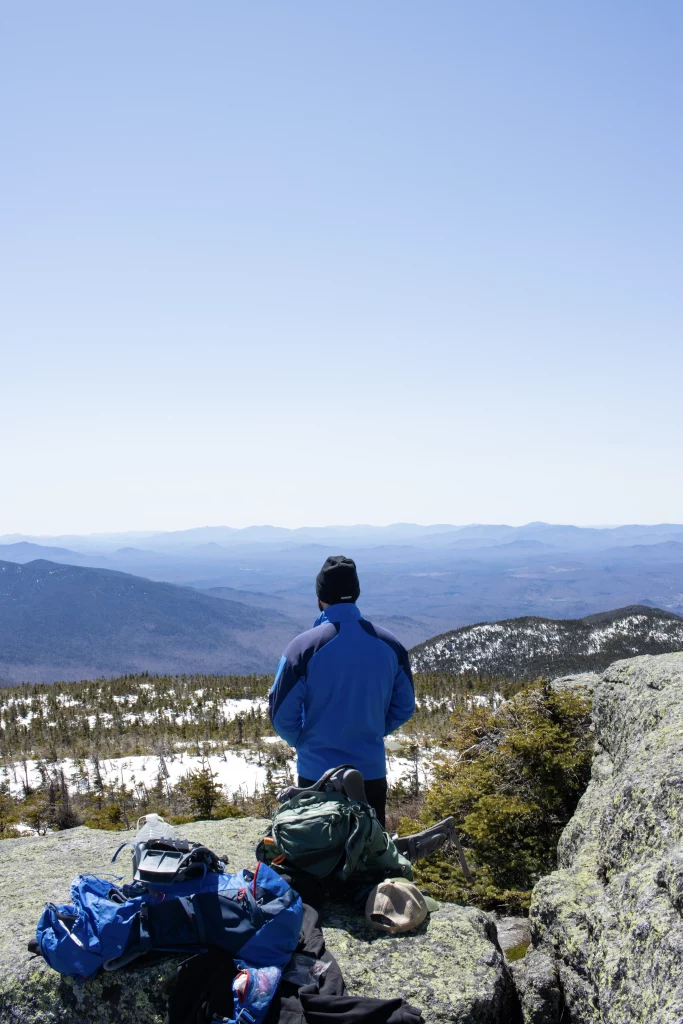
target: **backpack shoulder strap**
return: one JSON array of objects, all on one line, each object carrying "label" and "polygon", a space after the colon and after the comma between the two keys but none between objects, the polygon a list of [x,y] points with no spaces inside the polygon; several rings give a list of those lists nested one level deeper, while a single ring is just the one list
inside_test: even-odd
[{"label": "backpack shoulder strap", "polygon": [[[348,770],[355,771],[354,766],[349,764],[345,764],[328,770],[314,783],[308,787],[299,787],[291,786],[282,791],[278,796],[278,800],[281,804],[290,799],[303,793],[316,792],[324,790],[327,785],[340,773],[344,774]],[[334,786],[335,790],[339,792],[343,792],[343,788]]]}]

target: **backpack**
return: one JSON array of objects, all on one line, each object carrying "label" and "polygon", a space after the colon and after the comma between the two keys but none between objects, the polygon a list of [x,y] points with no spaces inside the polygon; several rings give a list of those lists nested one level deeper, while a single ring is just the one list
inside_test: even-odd
[{"label": "backpack", "polygon": [[114,970],[148,952],[195,954],[216,947],[254,967],[284,967],[297,945],[303,912],[301,898],[275,871],[260,863],[254,873],[244,870],[234,875],[209,871],[203,877],[151,888],[138,882],[121,888],[105,880],[83,874],[71,884],[71,905],[47,904],[36,929],[36,947],[50,966],[61,973],[85,980],[94,977],[100,969]]},{"label": "backpack", "polygon": [[326,772],[317,783],[306,789],[290,788],[280,795],[281,805],[274,815],[270,829],[257,848],[257,858],[283,871],[302,871],[319,879],[329,879],[334,882],[358,884],[373,884],[389,877],[402,877],[412,880],[411,863],[398,850],[377,819],[373,808],[365,801],[362,776],[348,765]]},{"label": "backpack", "polygon": [[112,863],[115,862],[120,852],[127,846],[131,847],[133,877],[135,881],[146,882],[156,887],[204,876],[209,872],[223,873],[228,857],[220,858],[208,848],[198,843],[179,838],[161,837],[134,842],[128,841],[120,845],[112,857]]}]

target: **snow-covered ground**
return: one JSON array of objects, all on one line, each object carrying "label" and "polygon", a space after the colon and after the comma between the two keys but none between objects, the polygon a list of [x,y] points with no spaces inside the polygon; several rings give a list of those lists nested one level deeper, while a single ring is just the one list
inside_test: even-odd
[{"label": "snow-covered ground", "polygon": [[[141,719],[147,725],[164,720],[180,725],[196,721],[195,709],[191,705],[180,714],[177,708],[169,707],[140,713],[130,710],[122,714],[122,719],[130,725]],[[252,711],[266,715],[268,703],[266,698],[232,698],[221,701],[218,708],[218,718],[226,722],[231,721],[240,715],[248,714]],[[12,705],[20,704],[24,705],[36,701],[40,710],[48,708],[48,698],[46,694],[35,695],[30,699],[16,696],[4,697],[0,692],[0,728],[6,728],[6,716]],[[97,715],[91,714],[87,715],[91,729],[96,728],[96,722],[99,728],[111,728],[113,719],[112,713],[100,710]],[[112,699],[121,707],[134,708],[138,701],[138,697],[135,693],[126,695],[114,695]],[[56,701],[63,706],[75,708],[74,715],[83,709],[82,703],[66,695],[59,694]],[[28,726],[35,717],[44,717],[29,709],[26,715],[16,718],[19,725]],[[213,707],[215,701],[208,699],[202,704],[205,709]],[[200,688],[193,693],[198,698],[202,698],[204,692]],[[47,726],[55,726],[55,721],[48,721]]]},{"label": "snow-covered ground", "polygon": [[[165,756],[162,763],[158,755],[142,755],[100,760],[99,768],[104,783],[124,785],[130,790],[143,785],[149,790],[154,787],[161,771],[170,786],[175,786],[181,778],[202,765],[202,757],[178,749],[174,754]],[[216,775],[216,783],[223,787],[227,797],[239,796],[248,797],[264,789],[267,779],[267,767],[264,756],[252,750],[217,750],[213,750],[204,760]],[[0,767],[0,781],[7,781],[12,795],[19,797],[23,796],[26,777],[30,786],[37,787],[41,780],[37,760],[26,760],[26,772],[22,762],[16,762]],[[61,769],[72,792],[83,792],[94,785],[94,766],[90,760],[76,764],[71,757],[59,760],[54,767]],[[387,775],[391,786],[414,771],[413,762],[388,750]],[[273,773],[276,783],[296,778],[296,762],[293,756],[284,768]],[[422,758],[418,768],[420,784],[424,785],[428,777],[428,767]]]},{"label": "snow-covered ground", "polygon": [[[99,772],[105,784],[125,785],[130,790],[153,789],[161,775],[169,786],[175,786],[183,776],[207,762],[228,798],[250,797],[267,787],[269,762],[275,786],[284,785],[296,778],[296,766],[294,752],[285,765],[272,769],[273,761],[268,755],[273,745],[281,742],[277,736],[262,737],[260,747],[227,749],[223,742],[215,740],[202,743],[207,758],[200,757],[195,742],[176,742],[172,752],[164,754],[163,759],[154,753],[99,760]],[[22,762],[17,759],[0,766],[0,782],[7,782],[11,793],[18,797],[23,796],[26,784],[34,789],[42,782],[39,765],[50,773],[61,768],[71,792],[83,792],[95,786],[95,768],[91,758],[77,762],[72,758],[63,758],[56,763],[47,765],[34,759]],[[138,693],[112,696],[124,721],[131,724],[141,719],[148,724],[164,719],[180,723],[194,720],[194,709],[191,703],[183,708],[170,706],[165,701],[152,712],[139,707]],[[33,695],[31,702],[16,695],[0,697],[0,726],[6,727],[5,717],[13,712],[12,705],[22,703],[25,713],[18,721],[26,726],[37,713],[51,725],[46,692]],[[415,771],[413,763],[402,756],[401,736],[394,736],[387,740],[387,774],[391,785],[408,778]],[[267,714],[267,699],[235,698],[218,700],[218,716],[227,722],[250,712]],[[91,728],[110,729],[114,717],[110,711],[98,709],[97,716],[80,701],[68,694],[57,694],[57,703],[89,718]],[[418,771],[420,784],[425,785],[428,775],[426,756],[420,759]],[[214,704],[201,688],[192,691],[192,698],[202,700],[204,709]],[[448,699],[424,698],[427,705],[448,708]],[[150,689],[152,684],[139,684],[138,690]],[[474,702],[488,699],[473,697]]]},{"label": "snow-covered ground", "polygon": [[[150,791],[157,782],[160,772],[171,786],[175,786],[182,777],[202,766],[202,757],[180,750],[171,755],[164,756],[163,761],[156,755],[142,755],[100,760],[99,768],[102,779],[107,784],[126,785],[130,790],[143,784]],[[240,793],[249,797],[265,786],[267,770],[264,756],[260,765],[257,753],[240,750],[226,750],[211,753],[205,760],[217,776],[216,781],[230,795]],[[12,795],[23,796],[25,777],[33,788],[41,781],[37,760],[27,760],[25,771],[22,763],[18,762],[0,767],[0,780],[8,782]],[[78,765],[70,758],[63,758],[53,766],[63,771],[71,792],[85,791],[94,784],[94,767],[90,759]]]}]

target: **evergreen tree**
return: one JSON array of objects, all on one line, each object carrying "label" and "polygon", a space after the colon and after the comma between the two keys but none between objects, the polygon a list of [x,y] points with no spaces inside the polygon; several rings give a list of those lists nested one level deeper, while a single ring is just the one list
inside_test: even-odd
[{"label": "evergreen tree", "polygon": [[543,683],[527,686],[495,710],[475,705],[454,720],[449,742],[457,753],[441,757],[434,763],[434,779],[426,798],[425,823],[432,823],[453,814],[473,869],[474,885],[465,883],[456,858],[445,853],[416,867],[417,878],[442,898],[471,903],[487,908],[523,909],[528,906],[531,888],[540,877],[555,869],[557,843],[590,778],[593,744],[590,728],[591,702],[584,694],[570,690],[556,691]]},{"label": "evergreen tree", "polygon": [[213,772],[209,763],[203,756],[200,768],[189,771],[180,781],[177,788],[188,798],[196,820],[211,818],[213,810],[221,796],[221,791],[215,780],[219,775]]},{"label": "evergreen tree", "polygon": [[7,783],[2,783],[0,786],[0,839],[9,838],[16,838],[19,834],[15,826],[18,821],[18,808],[9,791],[9,787]]}]

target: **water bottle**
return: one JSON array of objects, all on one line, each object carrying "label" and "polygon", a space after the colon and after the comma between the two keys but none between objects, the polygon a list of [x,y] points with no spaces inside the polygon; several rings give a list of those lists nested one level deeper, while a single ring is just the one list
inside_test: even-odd
[{"label": "water bottle", "polygon": [[136,842],[143,842],[148,840],[161,839],[171,839],[175,838],[175,832],[173,826],[168,823],[156,813],[151,813],[141,816],[138,820],[136,830]]},{"label": "water bottle", "polygon": [[282,972],[276,967],[253,967],[240,960],[235,960],[235,965],[239,971],[233,980],[232,987],[234,1004],[233,1017],[227,1018],[214,1015],[212,1024],[261,1024],[266,1016],[280,981]]}]

